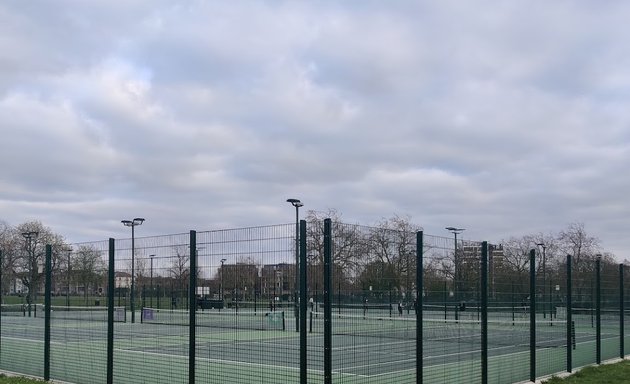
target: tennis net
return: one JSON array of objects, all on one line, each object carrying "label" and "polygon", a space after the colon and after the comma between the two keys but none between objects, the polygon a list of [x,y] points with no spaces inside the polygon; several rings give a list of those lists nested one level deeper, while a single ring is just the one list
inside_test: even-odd
[{"label": "tennis net", "polygon": [[3,316],[20,316],[22,317],[26,316],[26,304],[2,304],[0,310],[0,314]]},{"label": "tennis net", "polygon": [[[51,306],[50,317],[53,319],[86,321],[103,322],[107,322],[108,318],[108,307],[88,306]],[[121,306],[122,307],[114,307],[114,322],[126,322],[126,308]],[[36,317],[45,317],[44,304],[37,304],[34,312]]]},{"label": "tennis net", "polygon": [[[338,335],[414,341],[416,337],[416,319],[407,317],[396,317],[382,316],[371,317],[354,315],[334,314],[332,318],[332,329],[333,335]],[[427,341],[434,341],[464,343],[479,343],[481,336],[481,321],[472,319],[459,320],[447,319],[423,319],[422,326],[423,338]],[[488,328],[489,343],[493,345],[528,345],[530,337],[530,321],[489,320],[487,324]],[[561,346],[566,345],[565,333],[566,321],[541,321],[536,324],[537,339],[541,341],[537,345],[546,347]],[[310,333],[324,333],[324,314],[312,312],[310,319],[309,328]]]},{"label": "tennis net", "polygon": [[[219,311],[217,310],[208,310],[204,311],[197,311],[195,321],[197,326],[204,327],[257,330],[285,330],[285,316],[284,311],[264,312],[248,312],[228,310]],[[142,322],[145,324],[155,324],[181,326],[189,326],[190,322],[190,312],[186,310],[178,310],[151,308],[144,307],[142,310]]]}]

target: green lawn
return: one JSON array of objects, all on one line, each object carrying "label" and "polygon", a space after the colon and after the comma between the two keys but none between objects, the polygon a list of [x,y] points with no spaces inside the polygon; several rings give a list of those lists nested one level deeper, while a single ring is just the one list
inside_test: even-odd
[{"label": "green lawn", "polygon": [[21,377],[8,377],[4,375],[0,375],[0,384],[33,384],[40,383],[38,384],[44,383],[44,381],[36,380],[29,379]]},{"label": "green lawn", "polygon": [[624,361],[618,363],[599,366],[588,367],[583,369],[571,376],[563,379],[555,377],[544,382],[547,384],[614,384],[626,383],[630,381],[630,361]]}]

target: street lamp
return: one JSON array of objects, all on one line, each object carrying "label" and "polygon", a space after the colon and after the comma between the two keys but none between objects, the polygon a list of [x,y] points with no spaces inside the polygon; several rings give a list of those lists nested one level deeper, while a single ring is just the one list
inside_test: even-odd
[{"label": "street lamp", "polygon": [[546,282],[546,245],[543,243],[538,243],[537,246],[542,247],[543,253],[543,279],[542,290],[543,296],[542,294],[543,302],[543,318],[546,318],[545,302]]},{"label": "street lamp", "polygon": [[25,238],[28,257],[29,265],[30,270],[31,268],[31,276],[29,276],[30,283],[28,292],[27,296],[28,314],[30,318],[31,314],[31,300],[32,302],[31,291],[34,289],[37,293],[37,287],[32,286],[36,283],[32,276],[37,276],[38,272],[38,268],[32,247],[32,241],[36,240],[36,239],[40,232],[34,231],[22,232],[22,235]]},{"label": "street lamp", "polygon": [[298,273],[299,269],[299,208],[305,205],[298,199],[291,198],[286,201],[290,203],[296,208],[296,223],[295,246],[296,255],[295,270],[295,275],[294,298],[294,310],[296,322],[296,332],[300,331],[299,330],[299,322],[298,299],[297,301],[298,295],[299,277]]},{"label": "street lamp", "polygon": [[465,229],[461,228],[451,227],[446,227],[445,229],[454,234],[454,259],[455,267],[454,276],[455,282],[454,281],[455,292],[455,296],[457,302],[460,288],[458,283],[460,283],[459,278],[459,264],[457,248],[457,235],[463,232]]},{"label": "street lamp", "polygon": [[221,300],[223,305],[225,305],[224,300],[224,263],[227,259],[224,258],[220,260],[221,266]]},{"label": "street lamp", "polygon": [[135,218],[132,220],[121,220],[122,224],[126,226],[131,227],[132,233],[132,259],[131,288],[131,295],[130,299],[131,311],[131,322],[135,323],[135,304],[134,300],[135,290],[135,234],[134,227],[142,224],[146,220],[143,218]]},{"label": "street lamp", "polygon": [[67,253],[67,289],[66,302],[66,306],[69,307],[70,305],[70,297],[69,299],[70,294],[71,280],[70,274],[71,270],[71,254],[73,250],[71,247],[67,247],[69,248],[64,249]]},{"label": "street lamp", "polygon": [[153,284],[153,262],[155,255],[156,254],[151,254],[153,255],[149,255],[150,259],[150,288],[151,294],[150,305],[153,309],[153,297],[154,293]]}]

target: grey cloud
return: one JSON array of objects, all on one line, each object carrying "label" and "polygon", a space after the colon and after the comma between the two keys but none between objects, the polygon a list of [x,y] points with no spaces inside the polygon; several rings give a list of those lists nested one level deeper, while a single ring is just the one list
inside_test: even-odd
[{"label": "grey cloud", "polygon": [[553,230],[579,219],[618,254],[628,251],[619,217],[626,214],[624,167],[628,162],[630,139],[627,86],[630,78],[626,45],[628,5],[618,0],[596,8],[590,2],[558,3],[541,2],[465,3],[454,1],[434,2],[326,2],[312,3],[274,2],[204,3],[139,1],[129,5],[64,1],[35,6],[21,1],[1,4],[0,49],[11,53],[0,60],[0,158],[5,166],[1,173],[0,206],[11,224],[37,217],[72,239],[82,240],[127,234],[118,221],[132,214],[148,217],[143,232],[155,234],[213,227],[285,222],[292,218],[283,200],[296,195],[311,209],[337,208],[351,222],[373,223],[394,213],[409,214],[429,231],[441,231],[445,224],[468,227],[467,235],[498,239],[526,233]]}]

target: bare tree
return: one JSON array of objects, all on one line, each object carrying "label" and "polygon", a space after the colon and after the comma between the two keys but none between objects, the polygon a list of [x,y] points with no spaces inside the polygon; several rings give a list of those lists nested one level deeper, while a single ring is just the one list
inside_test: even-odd
[{"label": "bare tree", "polygon": [[53,249],[52,256],[52,273],[54,274],[59,271],[63,262],[60,251],[65,247],[63,237],[53,232],[50,228],[46,227],[39,221],[33,221],[19,225],[14,231],[13,237],[22,240],[22,247],[21,252],[16,261],[16,274],[21,279],[22,283],[28,290],[28,296],[29,300],[36,300],[42,283],[45,272],[45,245],[51,245]]},{"label": "bare tree", "polygon": [[174,246],[173,248],[174,254],[171,258],[170,264],[168,268],[168,272],[171,277],[178,283],[178,287],[180,290],[185,287],[190,275],[190,270],[189,265],[190,257],[189,250],[186,246],[182,245],[180,246]]},{"label": "bare tree", "polygon": [[[324,218],[330,218],[332,222],[332,229],[334,241],[332,260],[335,273],[333,274],[334,284],[338,284],[342,282],[346,285],[350,283],[358,275],[357,268],[362,258],[366,255],[367,249],[367,243],[364,238],[358,225],[342,224],[340,215],[335,209],[331,209],[325,212],[308,211],[306,219],[308,223],[307,230],[307,248],[309,249],[308,260],[309,264],[313,266],[322,266],[324,257]],[[319,276],[313,278],[319,278]]]},{"label": "bare tree", "polygon": [[395,215],[392,217],[381,221],[376,227],[371,230],[370,237],[370,258],[375,259],[379,262],[391,266],[394,274],[398,283],[398,289],[402,292],[406,292],[408,296],[412,292],[415,282],[416,260],[416,232],[422,228],[410,222],[410,217]]},{"label": "bare tree", "polygon": [[3,293],[9,292],[11,283],[16,281],[16,273],[18,266],[18,260],[22,251],[22,242],[18,243],[18,238],[15,234],[15,229],[10,226],[4,221],[0,221],[0,251],[2,251],[2,264],[0,265],[2,276],[2,286],[1,288]]},{"label": "bare tree", "polygon": [[100,251],[89,245],[81,245],[71,256],[74,275],[78,283],[84,287],[84,294],[86,306],[88,302],[88,296],[90,292],[90,287],[94,288],[103,280],[105,267],[105,262],[102,257]]},{"label": "bare tree", "polygon": [[530,250],[535,248],[535,243],[533,243],[531,238],[525,237],[513,237],[503,242],[503,259],[496,271],[496,279],[499,284],[503,286],[508,285],[515,288],[516,292],[524,295],[527,291],[527,285],[530,267]]},{"label": "bare tree", "polygon": [[577,303],[586,299],[585,295],[590,289],[593,283],[595,267],[595,261],[599,254],[603,253],[601,248],[599,239],[588,234],[583,223],[572,223],[564,230],[558,234],[558,240],[560,249],[566,254],[572,255],[572,264],[574,285]]}]

